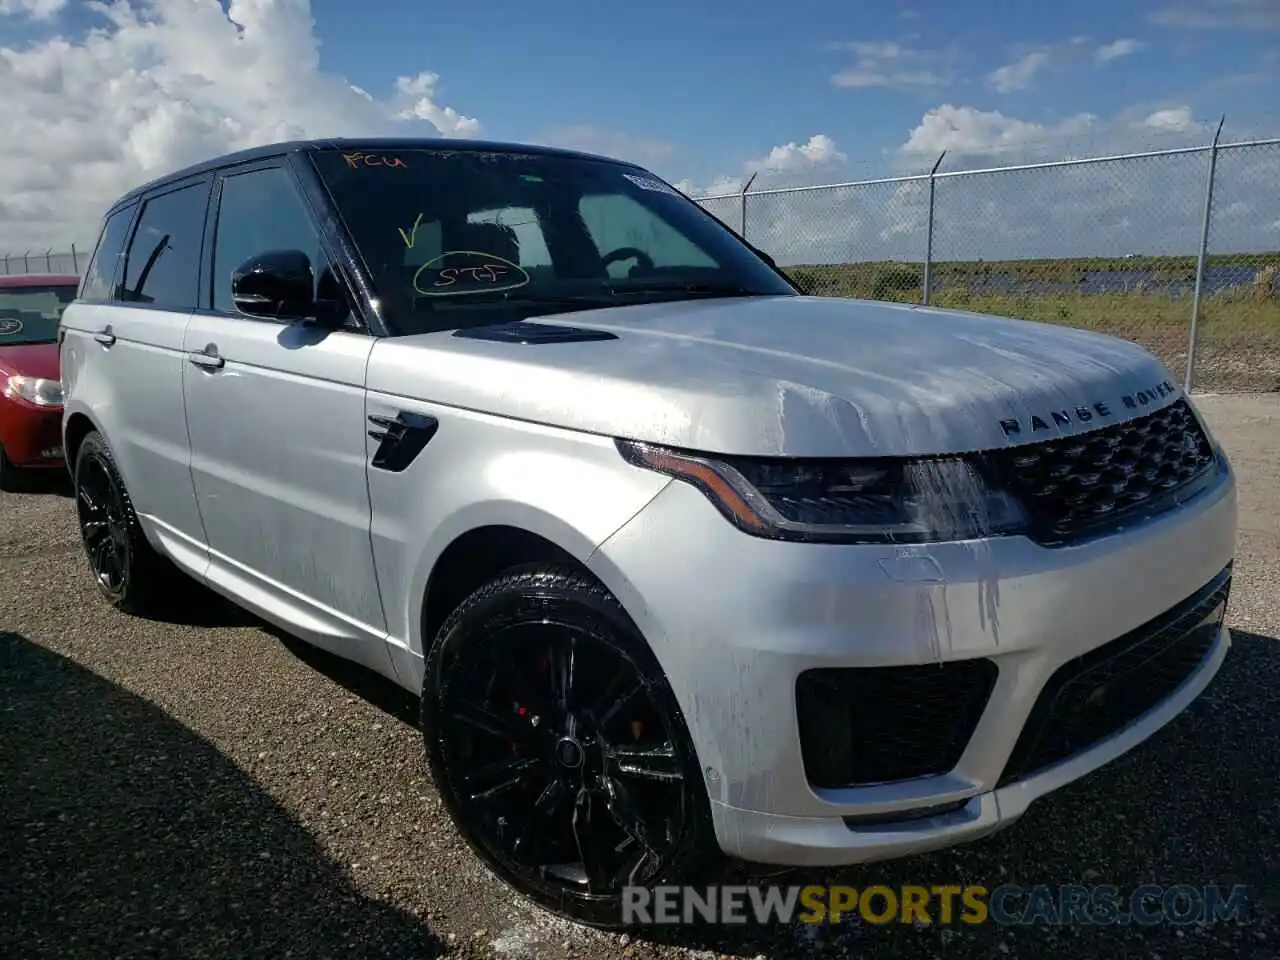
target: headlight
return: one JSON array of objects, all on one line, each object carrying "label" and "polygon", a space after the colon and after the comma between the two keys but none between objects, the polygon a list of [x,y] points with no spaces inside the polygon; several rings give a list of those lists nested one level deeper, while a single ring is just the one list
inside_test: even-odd
[{"label": "headlight", "polygon": [[783,459],[711,457],[620,439],[616,444],[626,461],[690,483],[703,492],[729,520],[745,532],[764,538],[813,542],[873,543],[914,543],[959,540],[1017,533],[1025,530],[1028,518],[1017,500],[993,482],[979,462],[961,457],[906,459]]},{"label": "headlight", "polygon": [[30,403],[41,406],[60,406],[63,402],[63,393],[60,381],[48,379],[16,375],[8,378],[6,391]]}]

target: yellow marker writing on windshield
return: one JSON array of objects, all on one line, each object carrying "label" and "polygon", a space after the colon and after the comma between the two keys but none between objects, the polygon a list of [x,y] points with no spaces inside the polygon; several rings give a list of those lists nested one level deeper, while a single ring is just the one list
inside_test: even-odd
[{"label": "yellow marker writing on windshield", "polygon": [[406,234],[402,228],[397,228],[407,248],[412,249],[416,238],[416,232],[422,220],[422,214],[418,213],[410,232]]}]

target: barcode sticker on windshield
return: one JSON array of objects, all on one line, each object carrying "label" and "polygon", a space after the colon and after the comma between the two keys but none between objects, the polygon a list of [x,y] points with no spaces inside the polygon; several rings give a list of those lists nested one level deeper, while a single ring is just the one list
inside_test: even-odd
[{"label": "barcode sticker on windshield", "polygon": [[681,196],[678,192],[671,187],[653,178],[628,174],[622,174],[626,179],[643,189],[675,196]]}]

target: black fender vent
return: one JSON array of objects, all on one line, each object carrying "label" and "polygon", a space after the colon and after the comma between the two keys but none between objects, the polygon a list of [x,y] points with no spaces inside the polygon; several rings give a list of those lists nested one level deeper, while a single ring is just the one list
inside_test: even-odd
[{"label": "black fender vent", "polygon": [[369,415],[368,420],[375,429],[369,430],[367,435],[380,442],[371,463],[374,468],[391,472],[402,472],[408,468],[436,434],[439,425],[437,419],[432,416],[401,411],[395,418],[375,415]]},{"label": "black fender vent", "polygon": [[455,331],[454,337],[495,342],[533,344],[563,343],[617,340],[617,335],[606,331],[592,330],[526,321],[513,321],[505,323]]}]

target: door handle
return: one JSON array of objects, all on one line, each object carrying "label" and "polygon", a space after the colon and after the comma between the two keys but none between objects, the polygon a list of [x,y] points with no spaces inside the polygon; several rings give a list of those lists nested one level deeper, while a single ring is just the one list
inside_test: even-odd
[{"label": "door handle", "polygon": [[94,339],[100,344],[106,347],[110,347],[115,343],[117,339],[116,335],[112,332],[112,328],[109,325],[93,335]]},{"label": "door handle", "polygon": [[225,366],[225,358],[218,355],[216,345],[210,344],[202,351],[188,353],[188,360],[193,364],[207,370],[218,370]]}]

